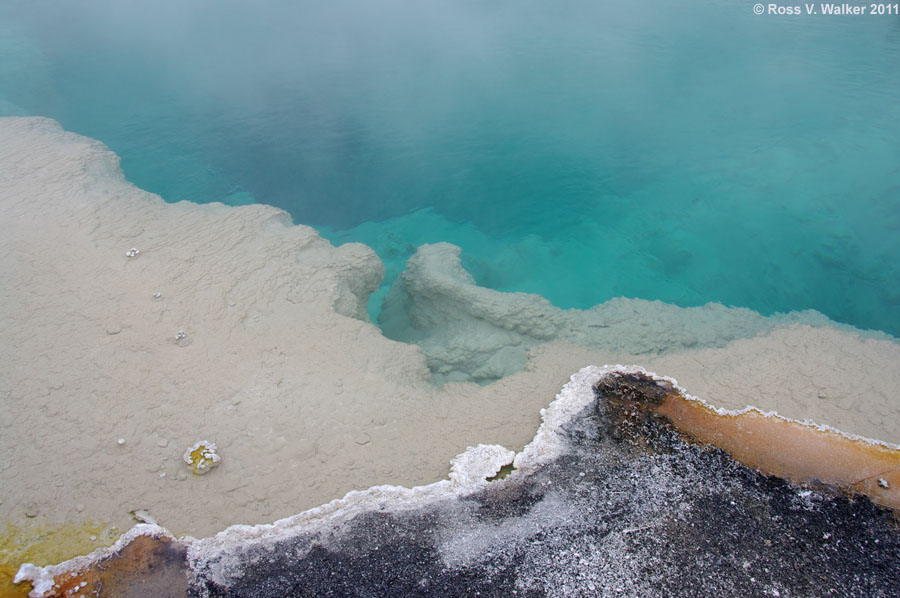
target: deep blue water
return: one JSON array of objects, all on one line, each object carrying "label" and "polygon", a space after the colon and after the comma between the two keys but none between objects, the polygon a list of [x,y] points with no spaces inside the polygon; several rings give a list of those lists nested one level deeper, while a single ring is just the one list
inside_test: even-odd
[{"label": "deep blue water", "polygon": [[120,1],[4,0],[0,16],[0,112],[51,116],[66,128],[101,140],[120,155],[129,180],[172,201],[263,202],[287,209],[296,222],[315,226],[334,242],[361,241],[373,245],[388,267],[388,283],[419,243],[449,241],[463,247],[464,262],[480,283],[500,290],[537,292],[561,307],[585,307],[618,296],[658,299],[686,306],[715,301],[764,312],[814,308],[843,323],[900,333],[900,16],[757,16],[745,1],[464,0],[202,1],[163,1],[136,7]]}]

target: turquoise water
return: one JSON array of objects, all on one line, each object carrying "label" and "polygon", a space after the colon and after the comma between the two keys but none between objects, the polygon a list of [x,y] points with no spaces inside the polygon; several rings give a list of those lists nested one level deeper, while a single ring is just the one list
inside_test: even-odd
[{"label": "turquoise water", "polygon": [[[813,307],[839,322],[900,333],[900,16],[756,16],[751,3],[715,0],[609,2],[596,0],[458,2],[433,0],[255,2],[167,0],[139,8],[110,0],[76,2],[7,0],[0,9],[0,112],[52,116],[66,128],[101,140],[120,155],[129,180],[172,201],[263,202],[287,209],[296,222],[313,225],[334,242],[364,241],[387,263],[387,286],[419,244],[446,240],[463,247],[463,261],[479,283],[499,290],[537,292],[559,306],[584,308],[617,296],[657,299],[686,306],[715,301],[769,313]],[[370,306],[375,315],[386,285]]]}]

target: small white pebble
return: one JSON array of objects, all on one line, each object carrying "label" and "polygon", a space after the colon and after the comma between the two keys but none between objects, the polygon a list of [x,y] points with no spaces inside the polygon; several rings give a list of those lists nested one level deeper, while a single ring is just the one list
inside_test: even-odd
[{"label": "small white pebble", "polygon": [[90,538],[91,541],[95,541],[97,540],[97,536],[95,535],[91,535]]},{"label": "small white pebble", "polygon": [[878,478],[878,485],[881,487],[886,489],[890,488],[889,484],[886,479],[882,478]]},{"label": "small white pebble", "polygon": [[120,446],[124,445],[126,442],[127,441],[123,438],[119,438],[116,443]]},{"label": "small white pebble", "polygon": [[165,478],[166,476],[166,472],[164,472],[159,475],[160,478]]},{"label": "small white pebble", "polygon": [[156,292],[153,294],[153,298],[157,299],[161,298],[162,295],[161,292]]}]

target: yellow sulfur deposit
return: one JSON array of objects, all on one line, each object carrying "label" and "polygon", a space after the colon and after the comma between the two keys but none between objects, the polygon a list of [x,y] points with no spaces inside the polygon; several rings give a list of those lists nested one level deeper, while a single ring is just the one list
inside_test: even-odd
[{"label": "yellow sulfur deposit", "polygon": [[215,444],[208,441],[204,440],[196,443],[187,450],[184,454],[183,459],[192,468],[194,475],[199,475],[206,474],[220,462],[220,457],[216,453],[217,448]]},{"label": "yellow sulfur deposit", "polygon": [[24,598],[32,588],[29,583],[13,584],[13,579],[20,565],[26,561],[41,566],[57,563],[91,551],[107,543],[118,535],[118,530],[91,521],[54,524],[26,520],[20,523],[4,522],[0,527],[0,598]]}]

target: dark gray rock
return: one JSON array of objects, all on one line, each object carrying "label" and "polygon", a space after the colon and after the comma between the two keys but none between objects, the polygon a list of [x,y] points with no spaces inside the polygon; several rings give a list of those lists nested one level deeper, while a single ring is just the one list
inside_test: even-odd
[{"label": "dark gray rock", "polygon": [[[367,512],[330,531],[296,535],[267,545],[234,546],[232,572],[241,574],[224,587],[199,563],[194,563],[193,595],[255,598],[315,596],[393,597],[398,596],[680,596],[900,596],[900,533],[893,513],[872,505],[866,498],[840,496],[825,489],[801,488],[746,468],[718,450],[690,445],[660,417],[625,412],[613,386],[595,391],[603,396],[563,427],[568,446],[564,454],[532,473],[515,472],[468,496],[433,502],[413,510]],[[636,376],[630,380],[652,399],[655,382]]]}]

